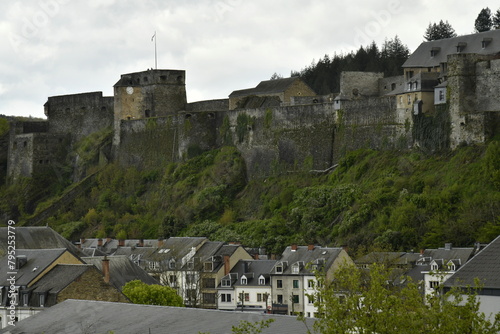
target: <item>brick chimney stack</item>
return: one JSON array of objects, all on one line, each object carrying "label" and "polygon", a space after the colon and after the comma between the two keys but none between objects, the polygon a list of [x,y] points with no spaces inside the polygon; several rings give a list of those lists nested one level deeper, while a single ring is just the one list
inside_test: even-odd
[{"label": "brick chimney stack", "polygon": [[292,244],[291,247],[291,251],[297,251],[297,244]]},{"label": "brick chimney stack", "polygon": [[228,275],[229,274],[231,269],[230,266],[230,256],[226,255],[224,255],[224,275]]},{"label": "brick chimney stack", "polygon": [[111,282],[110,281],[110,269],[109,260],[106,255],[103,259],[102,262],[102,270],[104,277],[104,281],[107,283]]},{"label": "brick chimney stack", "polygon": [[118,244],[119,247],[124,247],[125,245],[125,240],[121,239],[119,239]]},{"label": "brick chimney stack", "polygon": [[103,245],[103,241],[100,237],[97,241],[97,245],[98,247],[102,247]]},{"label": "brick chimney stack", "polygon": [[313,244],[309,244],[308,247],[308,251],[313,251],[315,247]]}]

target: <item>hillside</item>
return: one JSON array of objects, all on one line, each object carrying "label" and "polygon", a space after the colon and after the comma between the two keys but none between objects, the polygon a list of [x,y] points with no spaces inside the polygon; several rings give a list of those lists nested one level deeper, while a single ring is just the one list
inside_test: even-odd
[{"label": "hillside", "polygon": [[[234,147],[226,147],[205,153],[182,163],[159,166],[155,169],[140,171],[134,168],[122,168],[115,164],[108,164],[103,169],[88,167],[96,173],[92,184],[68,203],[58,207],[57,213],[44,222],[72,240],[84,236],[88,237],[149,238],[176,236],[206,236],[213,240],[239,241],[249,246],[264,247],[273,252],[278,252],[291,243],[315,243],[325,245],[347,245],[353,249],[370,245],[397,250],[407,250],[441,246],[446,242],[469,247],[475,241],[488,242],[500,233],[500,142],[496,140],[485,145],[461,147],[452,153],[441,155],[427,155],[418,152],[406,153],[390,151],[359,150],[348,153],[333,171],[321,173],[276,171],[273,177],[247,182],[244,161]],[[54,183],[25,180],[15,185],[1,188],[0,210],[7,217],[23,222],[57,202],[67,191],[68,180],[60,178]]]}]

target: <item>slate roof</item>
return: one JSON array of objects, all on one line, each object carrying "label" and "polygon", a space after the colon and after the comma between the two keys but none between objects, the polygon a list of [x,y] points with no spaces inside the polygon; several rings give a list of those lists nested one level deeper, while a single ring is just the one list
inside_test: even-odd
[{"label": "slate roof", "polygon": [[[126,283],[133,280],[139,280],[147,284],[160,284],[157,280],[152,277],[145,271],[125,256],[106,256],[109,261],[110,273],[110,280],[112,284],[121,290]],[[93,265],[102,272],[102,261],[105,257],[85,257],[81,259],[87,263]]]},{"label": "slate roof", "polygon": [[451,260],[457,260],[462,266],[474,255],[475,249],[473,248],[455,248],[450,245],[448,248],[428,249],[424,250],[422,254],[418,258],[416,262],[416,266],[407,272],[405,275],[410,277],[413,281],[417,282],[424,279],[424,272],[431,271],[431,261],[443,260],[441,261],[446,264]]},{"label": "slate roof", "polygon": [[[491,31],[461,36],[422,43],[410,56],[403,65],[403,67],[435,67],[440,66],[440,63],[447,63],[447,56],[451,54],[457,54],[457,47],[458,43],[466,43],[466,46],[461,53],[475,53],[485,55],[500,53],[500,30],[491,30]],[[439,52],[433,57],[431,57],[431,50],[434,48],[440,48]],[[485,39],[492,39],[484,49],[482,47],[482,41]]]},{"label": "slate roof", "polygon": [[473,286],[475,285],[474,278],[479,278],[484,289],[500,289],[500,236],[499,236],[489,244],[468,262],[460,267],[456,273],[447,280],[444,284],[445,287],[449,287],[456,286],[463,287],[468,285]]},{"label": "slate roof", "polygon": [[[247,282],[246,286],[263,286],[259,284],[259,278],[262,274],[266,280],[266,285],[270,285],[270,275],[273,268],[277,261],[278,260],[239,260],[237,264],[231,269],[230,275],[226,275],[225,278],[231,278],[231,285],[235,286],[239,286],[241,277],[244,275],[247,277]],[[219,284],[219,289],[221,286]]]},{"label": "slate roof", "polygon": [[297,263],[302,263],[300,274],[312,274],[311,268],[307,268],[307,264],[312,264],[324,258],[324,263],[318,263],[328,270],[336,259],[340,254],[343,248],[330,248],[315,246],[313,250],[308,250],[309,246],[297,246],[297,250],[293,251],[291,246],[289,246],[283,251],[281,259],[277,262],[287,262],[287,266],[283,269],[283,275],[292,275],[292,266]]},{"label": "slate roof", "polygon": [[356,265],[364,265],[362,264],[370,265],[375,263],[382,264],[386,264],[399,267],[404,266],[414,266],[417,260],[420,256],[420,253],[404,252],[372,252],[359,258],[354,261]]},{"label": "slate roof", "polygon": [[172,237],[167,239],[161,247],[163,249],[168,249],[169,251],[167,252],[168,258],[175,258],[179,260],[188,254],[192,249],[192,247],[198,248],[199,247],[208,241],[208,239],[204,237]]},{"label": "slate roof", "polygon": [[[27,262],[20,268],[13,271],[17,272],[16,277],[16,286],[27,286],[44,270],[60,257],[68,249],[63,248],[59,249],[28,250],[20,249],[16,249],[16,256],[26,256]],[[6,255],[0,259],[0,277],[0,286],[6,286],[10,284],[6,280],[11,276],[7,273],[11,270],[6,270],[8,267],[8,256]]]},{"label": "slate roof", "polygon": [[234,97],[256,95],[273,94],[280,93],[286,91],[291,84],[297,80],[301,79],[298,77],[292,77],[286,78],[273,80],[261,81],[255,88],[239,90],[233,91],[228,97]]},{"label": "slate roof", "polygon": [[262,108],[276,107],[281,105],[281,101],[282,102],[278,96],[259,96],[251,95],[247,97],[248,98],[241,100],[243,101],[238,102],[238,107],[241,108],[253,109]]},{"label": "slate roof", "polygon": [[68,286],[84,273],[88,270],[94,268],[94,265],[84,264],[58,264],[53,268],[30,288],[34,289],[31,292],[45,292],[58,293]]},{"label": "slate roof", "polygon": [[[82,328],[95,333],[104,333],[111,332],[123,334],[149,333],[154,334],[164,333],[189,334],[204,332],[208,332],[213,334],[230,332],[232,326],[238,326],[241,320],[253,322],[270,319],[274,319],[269,328],[262,330],[263,334],[296,334],[307,333],[307,327],[295,317],[241,312],[234,312],[189,308],[168,307],[132,304],[77,300],[67,300],[17,323],[15,327],[10,326],[0,330],[0,333],[20,334],[25,333],[46,333],[57,334],[78,333],[82,332]],[[315,319],[307,318],[306,322],[308,327],[312,328]]]},{"label": "slate roof", "polygon": [[[76,246],[49,227],[16,227],[15,231],[16,233],[16,249],[52,249],[65,248],[78,255],[82,255],[83,253]],[[6,253],[8,244],[7,243],[7,227],[0,227],[0,250]]]},{"label": "slate roof", "polygon": [[[105,254],[110,255],[114,254],[120,247],[139,247],[141,240],[137,239],[131,239],[123,240],[123,246],[119,246],[119,240],[115,239],[106,239],[108,238],[101,239],[102,243],[102,246],[98,246],[99,241],[100,239],[96,238],[92,238],[83,240],[80,244],[83,249],[88,253],[87,249],[96,249],[100,251]],[[142,242],[143,247],[158,247],[158,240],[152,239],[143,239]]]}]

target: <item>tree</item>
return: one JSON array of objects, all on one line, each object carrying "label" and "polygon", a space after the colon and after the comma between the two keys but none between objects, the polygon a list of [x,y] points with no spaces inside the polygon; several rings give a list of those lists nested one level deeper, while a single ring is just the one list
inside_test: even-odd
[{"label": "tree", "polygon": [[496,11],[492,18],[492,22],[494,30],[495,29],[500,29],[500,9]]},{"label": "tree", "polygon": [[9,131],[10,125],[7,119],[0,117],[0,137],[7,133]]},{"label": "tree", "polygon": [[272,76],[271,75],[270,80],[275,80],[282,79],[283,77],[282,75],[277,73],[278,72],[274,72]]},{"label": "tree", "polygon": [[478,310],[479,306],[474,293],[469,292],[464,299],[462,291],[454,290],[436,295],[424,301],[417,283],[409,282],[403,286],[390,279],[390,271],[381,265],[373,265],[368,273],[354,266],[344,265],[339,268],[332,282],[327,282],[323,276],[318,275],[319,289],[315,304],[318,308],[318,312],[321,316],[315,324],[314,329],[320,333],[461,333],[497,333],[500,329],[500,315],[491,323]]},{"label": "tree", "polygon": [[457,35],[451,24],[448,23],[448,21],[444,22],[440,20],[439,24],[433,23],[434,24],[429,23],[429,25],[426,30],[424,37],[427,41],[440,40],[438,39],[451,38],[456,37]]},{"label": "tree", "polygon": [[167,286],[155,285],[149,285],[138,280],[134,280],[125,284],[122,291],[125,296],[130,299],[133,303],[138,304],[154,305],[183,307],[184,306],[182,298],[177,294],[175,290]]},{"label": "tree", "polygon": [[482,9],[478,15],[478,16],[475,21],[475,28],[476,32],[482,32],[491,30],[493,23],[491,15],[491,10],[487,7]]},{"label": "tree", "polygon": [[385,76],[393,76],[401,74],[401,68],[404,63],[408,58],[410,54],[409,48],[404,44],[402,42],[397,35],[393,39],[389,40],[386,39],[384,43],[382,48],[381,55],[382,65]]}]

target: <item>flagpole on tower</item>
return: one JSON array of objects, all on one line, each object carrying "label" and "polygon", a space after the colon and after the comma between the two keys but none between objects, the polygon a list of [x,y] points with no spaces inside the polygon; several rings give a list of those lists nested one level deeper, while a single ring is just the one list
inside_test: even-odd
[{"label": "flagpole on tower", "polygon": [[157,49],[156,34],[156,30],[153,36],[152,36],[151,40],[152,42],[154,38],[155,46],[155,69],[157,69]]}]

